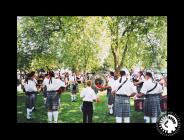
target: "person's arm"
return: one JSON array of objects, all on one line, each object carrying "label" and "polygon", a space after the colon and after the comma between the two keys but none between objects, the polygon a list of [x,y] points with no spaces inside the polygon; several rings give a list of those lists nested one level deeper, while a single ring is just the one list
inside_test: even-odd
[{"label": "person's arm", "polygon": [[136,94],[136,98],[137,96],[138,98],[144,96],[145,94],[140,92],[139,94]]},{"label": "person's arm", "polygon": [[83,89],[80,94],[80,97],[83,98],[85,94],[85,89]]},{"label": "person's arm", "polygon": [[134,96],[138,93],[134,92],[129,95],[127,96],[132,97]]},{"label": "person's arm", "polygon": [[95,100],[99,97],[95,94],[94,90],[93,89],[92,92],[92,99]]},{"label": "person's arm", "polygon": [[144,83],[139,94],[136,94],[136,97],[140,97],[144,96],[147,92],[147,88],[145,87],[147,87],[146,83]]}]

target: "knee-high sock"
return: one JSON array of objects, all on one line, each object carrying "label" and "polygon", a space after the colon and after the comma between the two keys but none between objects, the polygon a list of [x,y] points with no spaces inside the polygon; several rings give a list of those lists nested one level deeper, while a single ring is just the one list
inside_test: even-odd
[{"label": "knee-high sock", "polygon": [[72,93],[71,95],[71,99],[73,102],[74,99]]},{"label": "knee-high sock", "polygon": [[152,123],[156,123],[157,119],[157,117],[151,117],[151,121]]},{"label": "knee-high sock", "polygon": [[116,117],[116,123],[122,123],[122,117]]},{"label": "knee-high sock", "polygon": [[76,95],[72,95],[75,97],[73,97],[75,101],[76,99]]},{"label": "knee-high sock", "polygon": [[32,109],[27,108],[27,119],[30,119],[31,117]]},{"label": "knee-high sock", "polygon": [[113,114],[113,105],[108,105],[110,115],[111,114]]},{"label": "knee-high sock", "polygon": [[54,123],[57,123],[58,119],[58,111],[53,111]]},{"label": "knee-high sock", "polygon": [[150,123],[150,117],[146,116],[144,116],[144,119],[145,123]]},{"label": "knee-high sock", "polygon": [[130,123],[130,117],[123,117],[124,123]]},{"label": "knee-high sock", "polygon": [[48,112],[48,119],[49,123],[52,123],[52,115],[53,113],[52,112]]}]

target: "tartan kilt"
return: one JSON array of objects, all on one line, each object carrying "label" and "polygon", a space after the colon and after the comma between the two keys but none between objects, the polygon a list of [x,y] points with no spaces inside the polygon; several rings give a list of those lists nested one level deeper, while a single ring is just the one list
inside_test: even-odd
[{"label": "tartan kilt", "polygon": [[112,89],[111,88],[107,88],[107,95],[108,101],[108,105],[112,105],[114,102],[114,97],[111,92],[112,92]]},{"label": "tartan kilt", "polygon": [[48,110],[58,110],[59,104],[59,96],[56,91],[48,91],[47,94],[46,105]]},{"label": "tartan kilt", "polygon": [[153,117],[157,117],[159,116],[161,112],[160,103],[160,96],[158,95],[151,95],[153,96],[148,95],[144,101],[144,111],[143,109],[144,113],[144,116]]},{"label": "tartan kilt", "polygon": [[71,93],[75,94],[74,93],[76,94],[77,90],[77,85],[75,84],[76,85],[72,84],[70,86]]},{"label": "tartan kilt", "polygon": [[46,85],[43,89],[43,95],[46,99],[47,95],[47,89]]},{"label": "tartan kilt", "polygon": [[26,108],[32,109],[33,106],[34,108],[36,96],[36,92],[26,92]]},{"label": "tartan kilt", "polygon": [[130,101],[128,96],[117,96],[116,94],[115,98],[114,107],[114,115],[117,117],[130,117]]}]

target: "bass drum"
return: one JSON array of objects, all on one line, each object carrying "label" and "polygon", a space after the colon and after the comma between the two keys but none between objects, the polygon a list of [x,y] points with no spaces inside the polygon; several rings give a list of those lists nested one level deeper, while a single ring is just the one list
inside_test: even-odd
[{"label": "bass drum", "polygon": [[94,76],[92,76],[90,80],[92,81],[92,86],[101,85],[102,86],[106,86],[107,84],[107,80],[105,74],[101,73],[99,73],[95,74]]}]

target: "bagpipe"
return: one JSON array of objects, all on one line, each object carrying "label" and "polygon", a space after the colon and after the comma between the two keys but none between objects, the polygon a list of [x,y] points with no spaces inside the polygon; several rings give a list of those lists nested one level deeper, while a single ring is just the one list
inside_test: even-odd
[{"label": "bagpipe", "polygon": [[58,94],[61,94],[65,92],[66,91],[66,87],[60,87],[57,91]]}]

